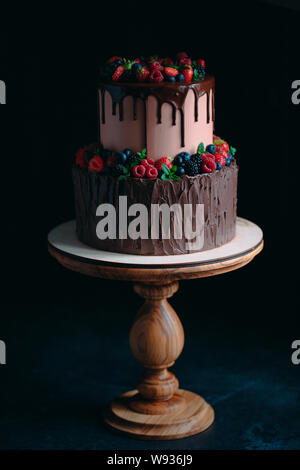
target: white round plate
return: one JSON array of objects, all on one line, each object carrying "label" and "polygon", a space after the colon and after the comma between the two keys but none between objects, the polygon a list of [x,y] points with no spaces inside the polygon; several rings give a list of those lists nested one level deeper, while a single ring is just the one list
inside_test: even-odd
[{"label": "white round plate", "polygon": [[260,244],[263,238],[263,232],[257,225],[245,219],[238,217],[237,219],[236,234],[233,240],[223,246],[210,250],[189,254],[166,256],[147,256],[117,253],[98,250],[88,246],[78,240],[75,229],[75,220],[64,223],[51,230],[48,236],[49,243],[55,248],[61,251],[79,258],[84,258],[90,260],[129,265],[147,265],[151,266],[160,265],[197,264],[205,264],[209,262],[219,261],[238,256],[253,250]]}]

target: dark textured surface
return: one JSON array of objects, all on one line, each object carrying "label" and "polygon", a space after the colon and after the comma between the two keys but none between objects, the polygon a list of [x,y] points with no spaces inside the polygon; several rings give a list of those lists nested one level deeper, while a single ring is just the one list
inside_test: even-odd
[{"label": "dark textured surface", "polygon": [[[1,382],[0,449],[23,449],[291,449],[300,448],[300,398],[299,367],[291,364],[291,342],[297,337],[297,318],[288,310],[283,323],[279,311],[267,309],[262,302],[273,294],[273,286],[255,282],[255,295],[249,296],[249,283],[254,281],[260,271],[264,272],[264,251],[248,266],[238,271],[213,278],[181,282],[179,291],[171,301],[185,326],[186,342],[183,352],[172,369],[178,377],[182,387],[203,395],[215,407],[216,421],[210,429],[201,435],[177,441],[163,442],[151,442],[139,441],[110,432],[102,424],[101,411],[110,399],[133,387],[142,369],[131,354],[128,342],[128,334],[136,311],[142,300],[132,293],[131,284],[93,279],[65,270],[52,259],[50,265],[52,283],[40,292],[47,300],[34,303],[10,303],[3,309],[6,316],[2,331],[7,344],[7,366],[1,366]],[[233,301],[226,293],[239,285]],[[247,305],[242,301],[247,296]]]},{"label": "dark textured surface", "polygon": [[[150,237],[153,220],[151,213],[152,205],[158,205],[167,204],[170,208],[174,203],[180,206],[183,216],[182,232],[184,235],[190,218],[186,216],[185,205],[190,204],[192,208],[192,218],[190,225],[195,232],[196,227],[195,218],[197,204],[204,204],[204,242],[202,250],[215,248],[233,239],[235,233],[237,202],[237,185],[238,167],[234,159],[230,167],[225,167],[220,171],[215,171],[209,174],[202,174],[194,177],[184,176],[178,181],[157,179],[153,180],[130,178],[120,181],[111,176],[102,176],[74,166],[72,170],[74,188],[77,232],[79,239],[90,246],[107,251],[146,255],[174,255],[192,252],[187,245],[187,238],[183,237],[178,239],[174,237],[174,221],[177,217],[171,217],[170,226],[170,238],[163,239],[161,234],[157,240]],[[119,196],[127,196],[127,208],[136,203],[143,204],[147,209],[148,216],[147,233],[150,239],[140,238],[135,240],[126,235],[124,239],[117,238],[101,240],[97,237],[96,230],[100,217],[96,216],[97,207],[101,204],[110,204],[115,207],[117,226],[120,217],[119,202]],[[132,220],[128,216],[128,223]]]}]

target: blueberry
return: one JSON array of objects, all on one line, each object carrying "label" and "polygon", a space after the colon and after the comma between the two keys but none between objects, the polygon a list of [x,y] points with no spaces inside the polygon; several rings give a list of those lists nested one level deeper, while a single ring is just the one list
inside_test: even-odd
[{"label": "blueberry", "polygon": [[172,82],[176,82],[176,78],[175,77],[166,75],[167,76],[165,76],[167,81]]},{"label": "blueberry", "polygon": [[131,152],[133,151],[127,148],[123,150],[123,152],[126,156],[127,158],[132,155],[133,152]]},{"label": "blueberry", "polygon": [[101,175],[110,175],[111,173],[111,168],[109,167],[104,167],[101,173]]},{"label": "blueberry", "polygon": [[216,150],[216,146],[212,144],[208,144],[210,145],[207,145],[206,150],[208,153],[215,154]]},{"label": "blueberry", "polygon": [[178,176],[183,176],[185,173],[185,169],[181,166],[180,165],[177,169],[176,174]]},{"label": "blueberry", "polygon": [[221,170],[222,168],[222,167],[221,163],[217,162],[216,164],[216,168],[217,170]]},{"label": "blueberry", "polygon": [[226,162],[226,166],[230,166],[231,162],[231,158],[225,157]]},{"label": "blueberry", "polygon": [[103,149],[101,153],[102,157],[105,159],[106,159],[113,154],[112,153],[110,150],[104,149]]},{"label": "blueberry", "polygon": [[174,161],[175,165],[180,166],[183,164],[183,158],[179,155],[175,157]]},{"label": "blueberry", "polygon": [[125,164],[125,163],[127,159],[127,155],[123,152],[117,152],[115,156],[115,160],[116,164],[120,164],[121,165]]},{"label": "blueberry", "polygon": [[132,69],[133,71],[137,71],[138,69],[142,68],[142,64],[137,62],[132,65]]},{"label": "blueberry", "polygon": [[185,163],[191,159],[189,158],[191,158],[189,153],[187,152],[182,152],[176,157],[181,157],[183,161],[183,163]]},{"label": "blueberry", "polygon": [[184,75],[180,73],[176,76],[176,81],[179,82],[183,82],[184,80]]}]

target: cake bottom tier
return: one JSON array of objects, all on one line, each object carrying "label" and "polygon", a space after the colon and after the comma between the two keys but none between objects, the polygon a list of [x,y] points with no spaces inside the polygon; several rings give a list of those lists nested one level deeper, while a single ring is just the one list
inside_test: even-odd
[{"label": "cake bottom tier", "polygon": [[[237,188],[238,166],[234,160],[229,166],[211,173],[198,175],[194,177],[183,176],[179,181],[169,180],[127,178],[119,181],[113,177],[90,172],[77,166],[73,167],[72,172],[75,198],[76,228],[79,240],[92,247],[102,250],[122,253],[146,255],[178,255],[211,249],[229,242],[235,236],[237,200]],[[199,227],[196,216],[197,205],[202,205],[201,241],[197,244],[188,240],[188,230],[197,231]],[[170,207],[176,204],[176,211],[166,212],[166,219],[161,211],[154,222],[153,207],[163,207]],[[159,229],[157,224],[158,219],[162,224]],[[104,221],[105,216],[107,223],[104,228]],[[107,231],[107,235],[103,235],[103,231]],[[180,214],[185,215],[180,219]],[[153,229],[158,227],[158,232]]]}]

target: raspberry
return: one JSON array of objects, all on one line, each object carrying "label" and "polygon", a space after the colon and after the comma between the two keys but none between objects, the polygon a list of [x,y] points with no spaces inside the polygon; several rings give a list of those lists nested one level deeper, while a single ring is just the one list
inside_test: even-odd
[{"label": "raspberry", "polygon": [[224,154],[217,152],[215,152],[214,157],[214,159],[216,163],[220,163],[222,167],[224,167],[226,163],[226,156]]},{"label": "raspberry", "polygon": [[202,155],[201,155],[203,160],[202,165],[202,171],[205,173],[210,173],[215,170],[216,170],[216,164],[214,160],[211,155],[206,153],[202,153]]},{"label": "raspberry", "polygon": [[99,173],[103,170],[104,166],[104,163],[103,158],[98,155],[95,155],[90,161],[88,166],[88,170],[91,171]]},{"label": "raspberry", "polygon": [[191,59],[187,57],[183,57],[185,58],[181,58],[179,61],[179,65],[191,65],[192,63]]},{"label": "raspberry", "polygon": [[146,169],[146,174],[147,178],[157,178],[158,174],[158,170],[153,166],[148,166]]},{"label": "raspberry", "polygon": [[76,165],[81,166],[79,167],[83,168],[87,167],[88,163],[88,161],[85,155],[86,149],[87,148],[82,148],[80,149],[79,149],[76,155]]},{"label": "raspberry", "polygon": [[179,52],[178,54],[177,52],[176,58],[178,61],[183,58],[189,57],[187,56],[189,55],[185,52]]},{"label": "raspberry", "polygon": [[162,71],[165,68],[159,63],[161,62],[155,61],[150,64],[150,69],[151,71],[156,70]]},{"label": "raspberry", "polygon": [[150,158],[148,157],[144,159],[141,162],[141,164],[145,166],[145,167],[154,166],[155,162]]},{"label": "raspberry", "polygon": [[162,164],[165,164],[170,170],[172,166],[170,159],[168,158],[170,157],[163,157],[161,158],[155,162],[155,166],[158,171],[162,171]]},{"label": "raspberry", "polygon": [[146,167],[142,165],[137,165],[133,168],[132,172],[134,177],[138,178],[142,178],[145,174],[146,170]]},{"label": "raspberry", "polygon": [[164,78],[162,74],[158,69],[154,69],[150,74],[149,79],[152,82],[160,83],[160,82],[164,81]]}]

